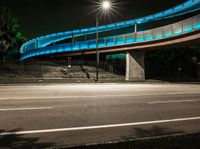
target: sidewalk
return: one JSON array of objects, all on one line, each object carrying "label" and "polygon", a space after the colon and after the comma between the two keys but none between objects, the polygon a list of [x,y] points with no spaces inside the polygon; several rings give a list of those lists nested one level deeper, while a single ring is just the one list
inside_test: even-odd
[{"label": "sidewalk", "polygon": [[99,81],[98,82],[93,79],[6,79],[0,80],[0,86],[7,85],[17,85],[34,84],[40,84],[38,85],[47,84],[73,84],[88,83],[94,84],[95,83],[127,83],[144,84],[148,83],[158,84],[169,83],[164,81],[158,80],[154,80],[136,81],[127,81],[120,79],[108,78],[110,79],[99,79]]}]

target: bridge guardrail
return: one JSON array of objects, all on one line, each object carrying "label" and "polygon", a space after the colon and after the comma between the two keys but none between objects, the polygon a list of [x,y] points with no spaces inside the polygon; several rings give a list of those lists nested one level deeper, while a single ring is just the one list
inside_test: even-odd
[{"label": "bridge guardrail", "polygon": [[[132,44],[137,43],[152,41],[163,39],[185,34],[200,29],[200,14],[198,15],[193,17],[176,23],[161,27],[153,29],[135,33],[126,34],[120,35],[101,38],[99,39],[98,46],[100,48],[112,47],[117,46]],[[96,48],[96,39],[92,40],[88,40],[79,42],[71,43],[64,44],[46,47],[29,51],[25,51],[27,52],[21,56],[21,60],[27,59],[31,57],[42,55],[59,53],[66,52],[81,51],[88,50]]]},{"label": "bridge guardrail", "polygon": [[[188,0],[179,5],[169,9],[147,16],[133,20],[129,20],[124,22],[120,22],[112,24],[101,26],[99,26],[99,32],[104,32],[121,28],[133,26],[134,24],[152,22],[150,21],[160,20],[166,18],[168,18],[178,16],[192,12],[199,10],[200,10],[200,0]],[[94,34],[96,31],[96,27],[90,27],[92,28],[87,28],[74,30],[51,34],[35,38],[24,43],[20,49],[20,53],[22,54],[26,52],[28,51],[26,50],[31,50],[45,47],[50,45],[56,42],[72,38],[72,36],[74,37],[78,37],[84,35]]]}]

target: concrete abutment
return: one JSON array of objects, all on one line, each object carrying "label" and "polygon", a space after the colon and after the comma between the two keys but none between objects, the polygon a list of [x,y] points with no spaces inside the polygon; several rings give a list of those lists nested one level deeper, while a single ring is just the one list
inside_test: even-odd
[{"label": "concrete abutment", "polygon": [[145,79],[145,51],[130,51],[126,52],[126,73],[125,80],[128,81],[144,81]]}]

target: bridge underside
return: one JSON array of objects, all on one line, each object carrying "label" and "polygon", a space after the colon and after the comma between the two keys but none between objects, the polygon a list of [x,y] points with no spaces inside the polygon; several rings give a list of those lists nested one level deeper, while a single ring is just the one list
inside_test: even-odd
[{"label": "bridge underside", "polygon": [[[187,46],[200,44],[200,31],[194,31],[196,32],[189,33],[178,37],[168,38],[170,39],[165,39],[149,42],[133,44],[131,45],[114,47],[106,48],[99,50],[100,54],[107,53],[126,53],[126,75],[125,79],[128,81],[134,81],[145,80],[145,51],[149,50],[164,49],[174,48],[179,47],[183,47]],[[86,51],[78,52],[69,53],[71,52],[66,53],[62,53],[54,55],[49,55],[46,57],[51,58],[62,57],[79,56],[96,54],[96,49]]]},{"label": "bridge underside", "polygon": [[[181,21],[156,28],[146,30],[137,32],[137,28],[138,24],[145,23],[155,20],[181,15],[199,10],[200,0],[189,0],[184,3],[178,6],[168,10],[153,15],[138,19],[126,22],[123,22],[106,26],[99,26],[97,31],[103,33],[111,30],[115,32],[119,28],[123,29],[128,26],[132,27],[136,26],[134,32],[129,33],[125,34],[121,34],[117,32],[113,35],[109,33],[101,37],[96,40],[95,36],[90,39],[83,39],[74,42],[74,37],[80,37],[88,35],[95,35],[97,30],[95,27],[91,28],[66,32],[39,37],[35,39],[29,41],[24,44],[21,48],[21,53],[22,55],[20,60],[23,60],[36,57],[38,58],[43,57],[51,58],[90,55],[94,55],[97,53],[96,49],[99,48],[99,54],[104,55],[101,53],[126,53],[126,80],[145,80],[145,69],[144,63],[145,51],[150,50],[161,49],[165,49],[173,47],[182,46],[186,46],[200,43],[200,14],[187,19]],[[68,41],[64,41],[67,39],[72,40],[72,42]]]}]

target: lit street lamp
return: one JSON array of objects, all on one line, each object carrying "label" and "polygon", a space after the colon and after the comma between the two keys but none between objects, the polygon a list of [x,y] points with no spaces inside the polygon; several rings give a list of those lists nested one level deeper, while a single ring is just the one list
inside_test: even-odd
[{"label": "lit street lamp", "polygon": [[[99,39],[99,24],[98,15],[96,15],[96,64],[97,62],[96,67],[96,81],[100,80],[99,79],[99,61],[100,63],[99,58],[99,49],[98,45],[99,41],[98,43]],[[111,9],[111,1],[107,0],[103,0],[101,3],[100,10],[101,8],[102,12],[106,12],[109,11],[110,7]]]}]

